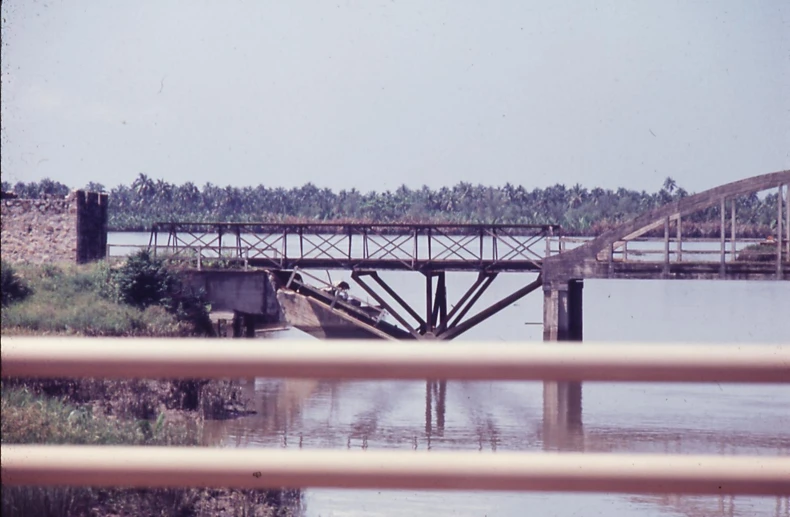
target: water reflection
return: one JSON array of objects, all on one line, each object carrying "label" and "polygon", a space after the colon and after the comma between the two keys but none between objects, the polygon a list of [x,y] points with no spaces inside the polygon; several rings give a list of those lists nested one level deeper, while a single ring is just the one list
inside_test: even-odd
[{"label": "water reflection", "polygon": [[[695,425],[694,415],[672,414],[640,426],[622,421],[583,423],[582,383],[500,383],[431,381],[423,382],[336,382],[312,380],[280,380],[258,379],[242,381],[256,413],[236,419],[205,422],[205,440],[208,445],[270,446],[278,443],[284,446],[295,445],[301,435],[303,446],[316,447],[322,445],[361,447],[363,442],[385,448],[413,446],[415,437],[425,444],[430,439],[434,446],[452,449],[476,449],[483,441],[485,449],[584,451],[596,452],[615,450],[623,452],[724,453],[772,454],[790,450],[790,431],[772,423],[787,420],[780,405],[760,421],[745,422],[744,430],[712,425],[710,429]],[[719,401],[724,409],[719,418],[725,419],[738,411]]]},{"label": "water reflection", "polygon": [[543,449],[548,450],[584,451],[584,436],[582,420],[582,384],[578,382],[543,382],[543,420],[542,433]]},{"label": "water reflection", "polygon": [[[671,387],[606,385],[571,383],[495,383],[431,380],[424,382],[342,382],[258,379],[243,381],[245,389],[255,403],[256,414],[233,420],[205,422],[205,439],[208,445],[244,447],[400,449],[445,450],[529,450],[693,454],[787,454],[790,449],[790,435],[780,397],[786,397],[786,391],[772,392],[773,387],[740,387],[734,396],[722,396],[718,387],[682,387],[683,401],[693,400],[695,408],[673,404]],[[653,510],[638,515],[665,515],[664,510],[689,516],[716,515],[786,515],[788,506],[784,499],[668,496],[621,497],[632,505],[648,504]],[[754,399],[775,401],[773,408],[759,407],[761,418],[743,421],[742,415],[754,410]],[[607,403],[623,410],[627,417],[607,412]],[[540,494],[519,494],[530,500],[552,497]],[[635,406],[648,408],[643,417],[635,410],[624,411]],[[497,495],[494,504],[505,504],[507,499]],[[701,423],[702,414],[712,422]],[[564,515],[560,510],[545,515]],[[392,497],[404,497],[396,491]]]}]

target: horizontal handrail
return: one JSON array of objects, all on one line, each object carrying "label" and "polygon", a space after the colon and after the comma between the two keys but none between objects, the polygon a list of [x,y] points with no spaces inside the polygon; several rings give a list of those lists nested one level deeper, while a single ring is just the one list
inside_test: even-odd
[{"label": "horizontal handrail", "polygon": [[584,344],[422,343],[418,344],[353,341],[271,343],[256,341],[224,343],[220,347],[214,339],[149,339],[5,337],[1,352],[3,377],[208,378],[231,378],[254,377],[344,379],[421,379],[592,381],[790,383],[790,345],[670,345]]},{"label": "horizontal handrail", "polygon": [[654,493],[778,495],[790,493],[790,457],[732,457],[673,455],[609,455],[605,454],[500,452],[495,454],[472,452],[363,451],[179,448],[161,447],[55,446],[4,445],[2,449],[2,485],[119,486],[136,487],[335,488],[444,490],[497,490]]},{"label": "horizontal handrail", "polygon": [[373,228],[404,229],[404,230],[438,228],[443,229],[463,229],[468,230],[491,229],[498,229],[561,230],[561,226],[556,224],[484,223],[363,223],[328,222],[283,223],[271,222],[195,222],[175,221],[171,222],[157,221],[151,226],[155,230],[174,228],[198,228],[211,227],[234,228],[273,228],[282,229],[317,228],[321,229],[330,228],[343,228],[355,230],[362,230]]}]

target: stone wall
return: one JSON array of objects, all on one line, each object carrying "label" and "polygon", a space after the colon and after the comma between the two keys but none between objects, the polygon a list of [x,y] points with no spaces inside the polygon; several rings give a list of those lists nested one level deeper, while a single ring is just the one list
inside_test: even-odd
[{"label": "stone wall", "polygon": [[47,263],[65,262],[82,263],[104,258],[106,253],[108,196],[105,194],[87,193],[83,191],[74,191],[66,197],[48,197],[41,199],[22,199],[4,198],[0,203],[2,210],[0,244],[2,260],[12,262]]}]

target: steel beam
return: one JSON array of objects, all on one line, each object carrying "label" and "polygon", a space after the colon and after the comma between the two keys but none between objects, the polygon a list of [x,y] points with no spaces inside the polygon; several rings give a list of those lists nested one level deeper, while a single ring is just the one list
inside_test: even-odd
[{"label": "steel beam", "polygon": [[542,279],[540,275],[535,281],[522,288],[492,305],[474,316],[463,322],[453,326],[439,336],[442,339],[454,339],[471,328],[499,312],[508,306],[522,298],[542,285]]},{"label": "steel beam", "polygon": [[418,322],[420,326],[425,327],[426,325],[426,321],[422,319],[416,311],[401,297],[379,276],[377,272],[373,271],[370,275],[376,283],[402,307]]},{"label": "steel beam", "polygon": [[466,314],[474,305],[495,279],[497,276],[496,272],[495,274],[488,274],[485,280],[467,303],[460,311],[453,321],[449,323],[449,327],[453,327],[457,325]]},{"label": "steel beam", "polygon": [[467,300],[477,289],[488,276],[484,273],[479,273],[476,280],[466,291],[443,320],[439,328],[440,331],[444,330],[447,326],[448,320],[452,319],[455,315],[462,307]]},{"label": "steel beam", "polygon": [[[401,316],[397,310],[393,307],[360,278],[360,275],[355,270],[351,276],[357,283],[361,287],[383,307],[416,339],[421,339],[421,334],[416,330]],[[375,279],[375,273],[370,275]],[[397,301],[400,298],[396,298]]]},{"label": "steel beam", "polygon": [[447,318],[447,299],[445,273],[443,272],[436,273],[437,279],[437,284],[434,297],[433,308],[431,316],[431,326],[433,329],[437,329],[441,323],[445,322]]}]

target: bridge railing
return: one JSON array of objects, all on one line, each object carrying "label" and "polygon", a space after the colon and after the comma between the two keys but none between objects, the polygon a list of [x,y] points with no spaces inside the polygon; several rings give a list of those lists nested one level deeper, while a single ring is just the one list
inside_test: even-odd
[{"label": "bridge railing", "polygon": [[399,269],[423,269],[432,265],[463,265],[473,268],[476,264],[491,267],[515,263],[537,270],[546,253],[546,237],[558,234],[561,227],[554,225],[457,224],[295,224],[169,222],[154,224],[147,248],[158,254],[164,252],[172,260],[195,261],[197,257],[233,259],[267,267],[284,268],[296,265],[345,268],[349,266],[386,265]]},{"label": "bridge railing", "polygon": [[[571,491],[603,492],[780,495],[790,494],[790,457],[575,454],[571,453],[422,453],[387,451],[314,451],[187,449],[178,448],[3,445],[2,452],[2,485],[37,485],[171,487],[177,486],[262,488],[281,487]],[[717,382],[790,383],[790,348],[783,346],[701,346],[525,345],[490,343],[457,345],[353,342],[268,344],[231,344],[220,347],[207,340],[5,338],[2,350],[2,377],[229,378],[261,376],[336,379],[418,379],[598,381]]]},{"label": "bridge railing", "polygon": [[[790,266],[790,183],[790,170],[729,184],[671,203],[653,211],[661,216],[651,219],[651,214],[641,216],[617,229],[606,233],[596,240],[595,257],[598,262],[646,262],[663,263],[667,273],[672,263],[719,263],[719,276],[724,277],[728,269],[749,265],[762,267],[768,271],[773,270],[777,279],[782,279]],[[755,195],[759,192],[776,189],[776,212],[763,239],[748,239],[738,235],[738,206],[742,197]],[[714,215],[719,221],[709,220],[707,224],[713,226],[718,236],[713,239],[690,239],[684,235],[684,222],[697,214],[709,218]],[[663,229],[663,238],[645,241],[642,237],[650,232],[661,233]]]},{"label": "bridge railing", "polygon": [[[612,244],[608,253],[601,253],[598,260],[607,261],[610,254],[615,262],[639,261],[660,263],[667,262],[704,262],[717,264],[722,262],[722,255],[726,262],[753,263],[773,263],[776,259],[776,241],[772,239],[752,238],[725,239],[725,250],[721,249],[720,240],[713,238],[681,238],[671,237],[666,240],[659,237],[640,237],[632,239],[617,241]],[[548,256],[553,256],[575,248],[591,241],[593,238],[558,236],[548,238],[550,242]]]}]

